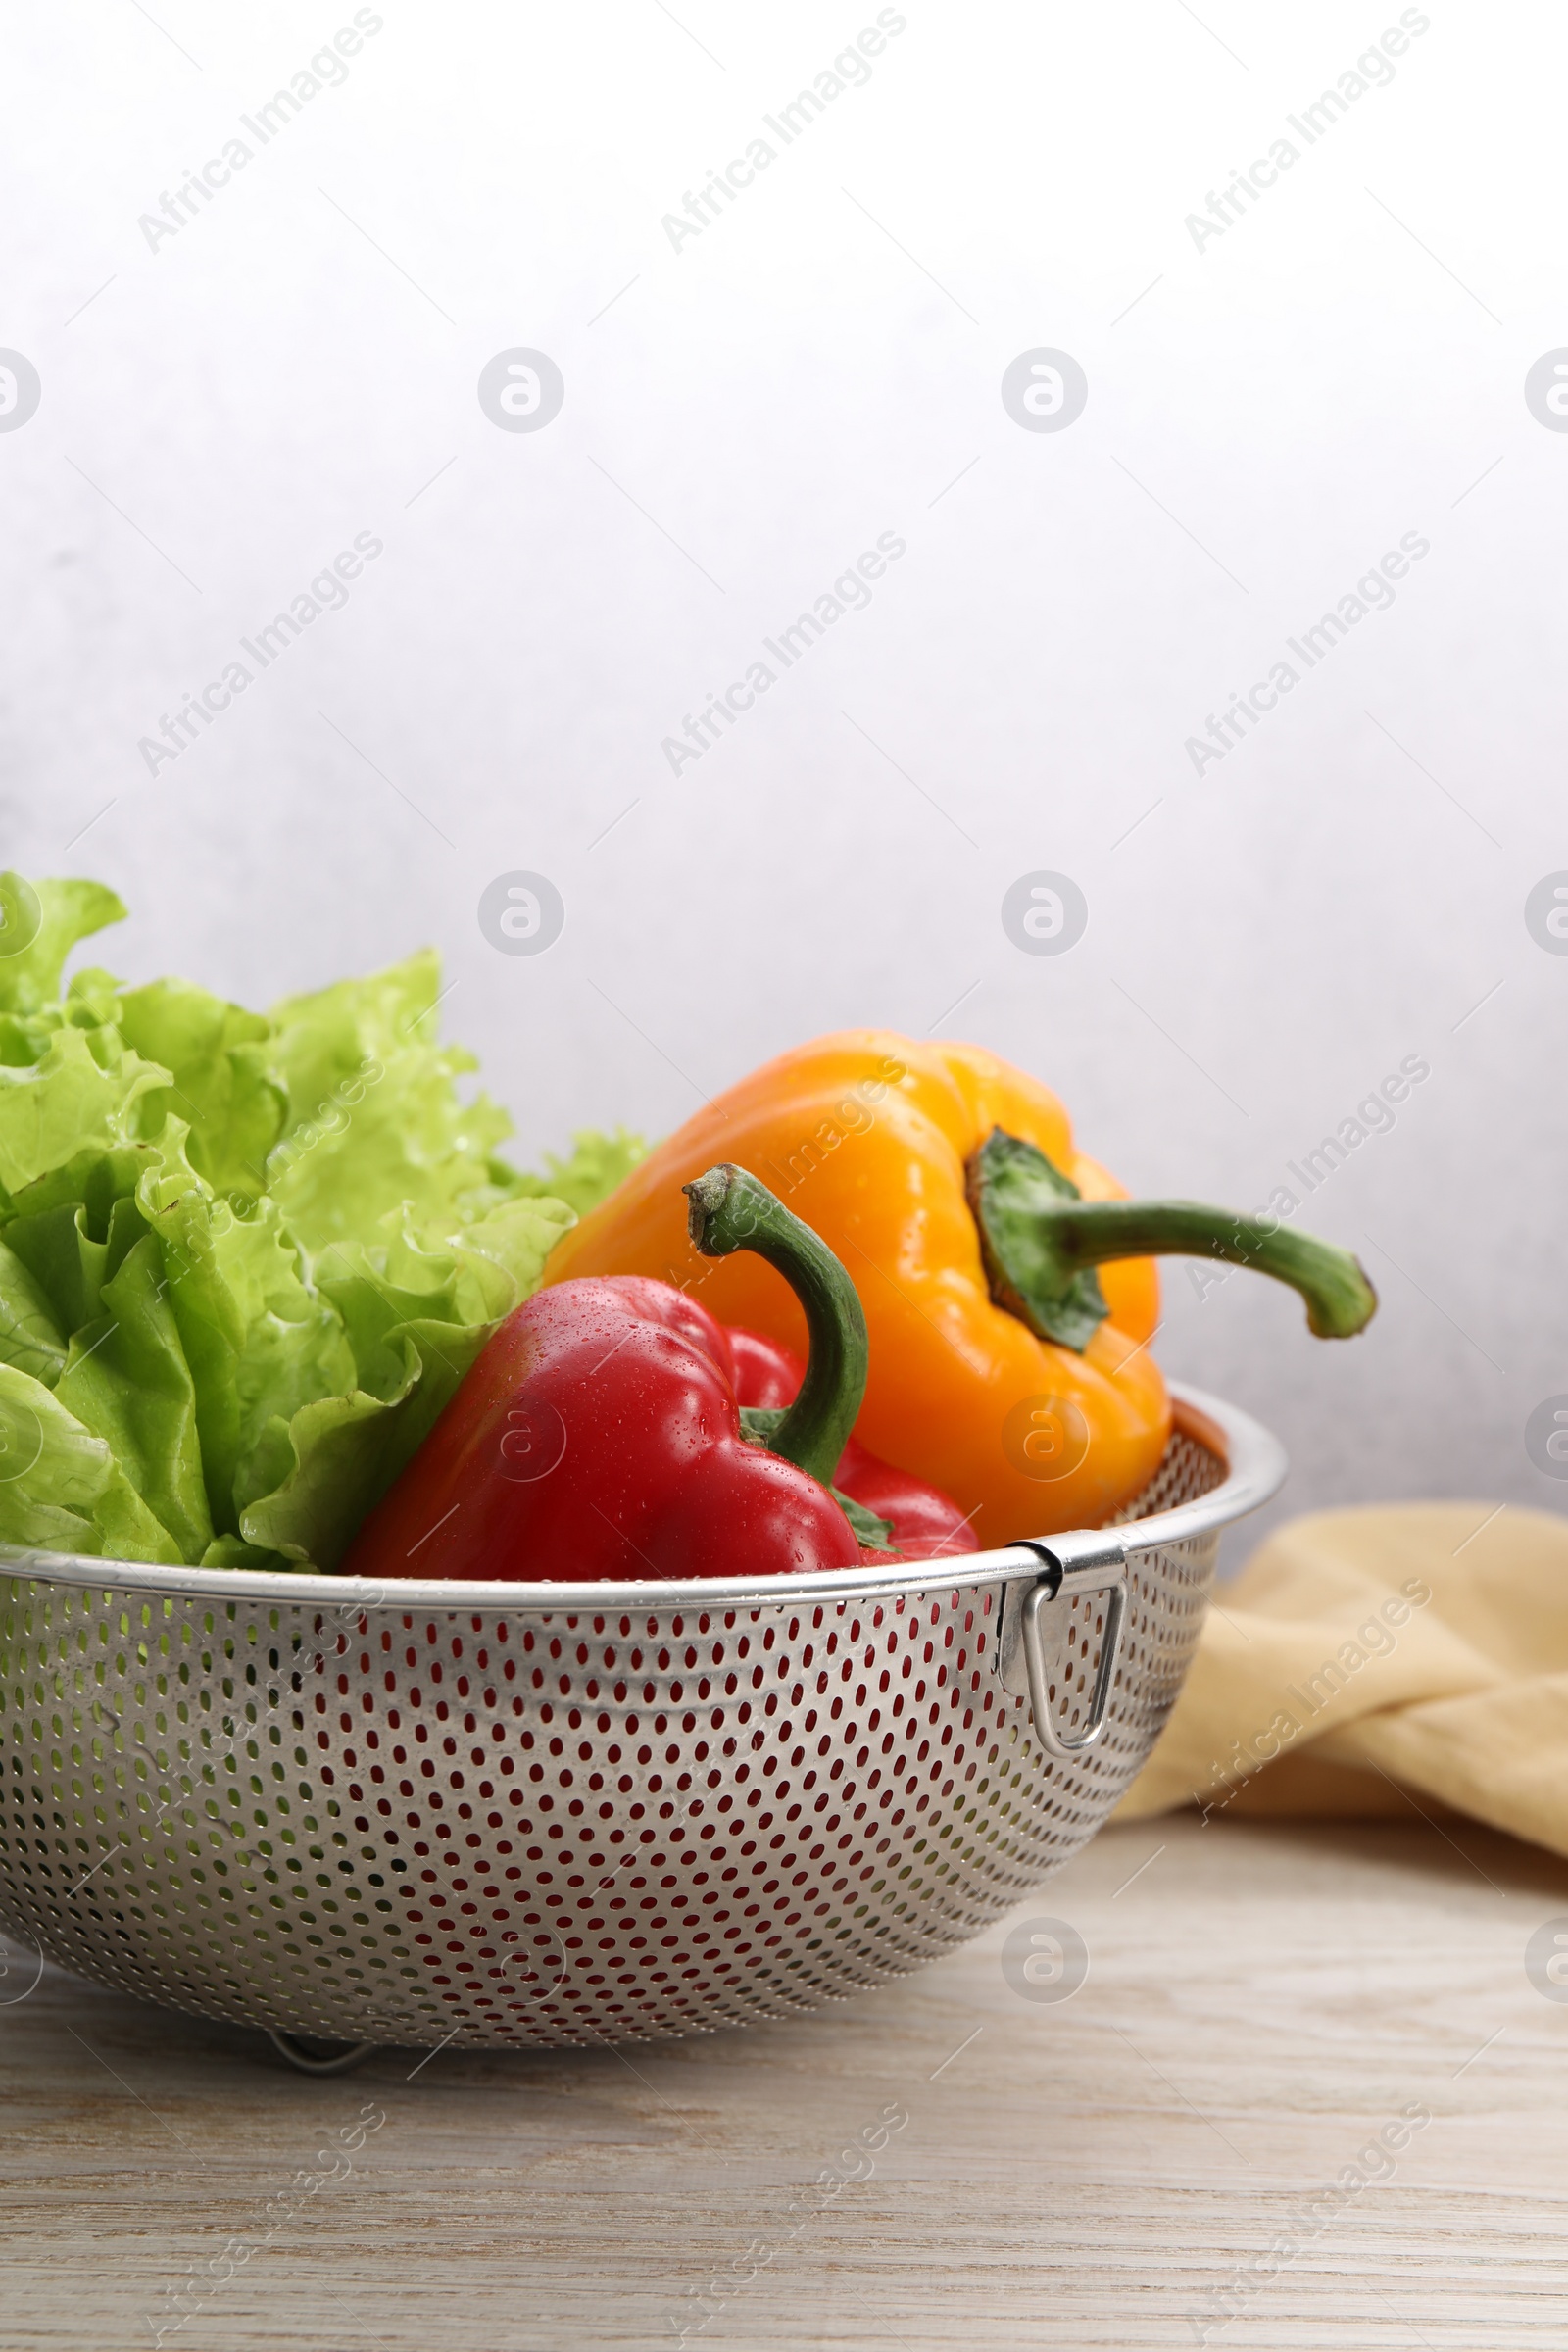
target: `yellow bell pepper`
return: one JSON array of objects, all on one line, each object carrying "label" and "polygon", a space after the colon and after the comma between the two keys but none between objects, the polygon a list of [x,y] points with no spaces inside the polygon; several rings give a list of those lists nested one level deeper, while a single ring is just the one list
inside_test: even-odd
[{"label": "yellow bell pepper", "polygon": [[754,1252],[709,1260],[688,1240],[683,1186],[718,1160],[748,1168],[822,1238],[849,1270],[864,1307],[870,1342],[869,1379],[856,1435],[878,1455],[945,1489],[972,1518],[982,1546],[1105,1521],[1154,1475],[1170,1434],[1169,1397],[1148,1346],[1159,1319],[1154,1254],[1182,1251],[1252,1266],[1299,1289],[1319,1334],[1348,1337],[1371,1317],[1376,1294],[1349,1254],[1278,1225],[1183,1202],[1132,1203],[1105,1170],[1075,1148],[1065,1108],[1045,1085],[976,1046],[919,1043],[884,1031],[854,1031],[815,1040],[778,1057],[731,1088],[661,1145],[551,1252],[546,1280],[640,1272],[693,1291],[722,1323],[755,1328],[804,1352],[803,1311],[785,1280]]}]

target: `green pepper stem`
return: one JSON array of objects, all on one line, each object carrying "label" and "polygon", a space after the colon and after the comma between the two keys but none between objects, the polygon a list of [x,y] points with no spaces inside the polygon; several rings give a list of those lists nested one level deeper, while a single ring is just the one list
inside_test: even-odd
[{"label": "green pepper stem", "polygon": [[769,1449],[831,1488],[840,1456],[860,1408],[866,1383],[868,1348],[864,1314],[849,1274],[823,1242],[750,1172],[731,1163],[719,1163],[683,1188],[689,1199],[689,1233],[702,1254],[720,1258],[737,1250],[755,1250],[784,1276],[805,1312],[808,1336],[808,1361],[799,1394],[768,1439]]},{"label": "green pepper stem", "polygon": [[1317,1336],[1343,1338],[1360,1332],[1377,1308],[1377,1293],[1351,1253],[1281,1223],[1186,1201],[1085,1201],[1074,1183],[1035,1146],[995,1128],[967,1167],[968,1192],[994,1298],[1043,1339],[1083,1351],[1108,1311],[1094,1266],[1120,1259],[1181,1253],[1247,1267],[1295,1287],[1306,1303],[1309,1327]]},{"label": "green pepper stem", "polygon": [[1358,1334],[1374,1313],[1378,1296],[1358,1260],[1349,1252],[1310,1235],[1271,1222],[1192,1201],[1066,1201],[1049,1211],[1055,1250],[1071,1269],[1142,1256],[1186,1254],[1250,1268],[1297,1289],[1305,1302],[1309,1329],[1319,1337],[1344,1338]]}]

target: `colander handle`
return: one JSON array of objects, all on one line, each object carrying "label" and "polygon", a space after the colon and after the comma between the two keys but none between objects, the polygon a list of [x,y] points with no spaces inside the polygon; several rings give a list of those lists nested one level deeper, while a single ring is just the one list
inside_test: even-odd
[{"label": "colander handle", "polygon": [[[1090,1551],[1075,1544],[1068,1558],[1055,1557],[1046,1544],[1033,1544],[1047,1570],[1023,1599],[1020,1624],[1036,1736],[1047,1752],[1062,1760],[1074,1760],[1095,1747],[1103,1736],[1126,1613],[1127,1595],[1127,1555],[1122,1542],[1104,1538]],[[1069,1738],[1057,1730],[1053,1715],[1040,1623],[1041,1612],[1064,1597],[1102,1592],[1107,1595],[1104,1625],[1087,1723],[1081,1733]]]}]

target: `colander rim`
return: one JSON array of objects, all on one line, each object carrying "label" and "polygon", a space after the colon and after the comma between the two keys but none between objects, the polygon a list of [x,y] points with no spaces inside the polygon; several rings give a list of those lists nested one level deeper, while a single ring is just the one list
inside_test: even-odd
[{"label": "colander rim", "polygon": [[1225,1463],[1226,1477],[1204,1494],[1148,1517],[1097,1529],[1068,1530],[986,1551],[955,1555],[945,1564],[928,1558],[807,1574],[580,1583],[397,1579],[389,1581],[329,1575],[143,1564],[0,1544],[0,1575],[172,1600],[265,1601],[291,1608],[329,1604],[342,1611],[453,1609],[602,1616],[675,1608],[708,1611],[864,1599],[896,1599],[981,1584],[1007,1583],[1040,1576],[1043,1563],[1064,1569],[1104,1558],[1110,1550],[1139,1553],[1206,1537],[1267,1502],[1283,1484],[1289,1464],[1280,1442],[1250,1415],[1203,1391],[1170,1381],[1174,1427]]}]

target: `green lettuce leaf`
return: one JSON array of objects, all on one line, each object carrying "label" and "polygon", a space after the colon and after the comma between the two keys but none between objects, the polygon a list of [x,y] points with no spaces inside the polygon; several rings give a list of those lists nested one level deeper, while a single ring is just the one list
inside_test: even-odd
[{"label": "green lettuce leaf", "polygon": [[14,1197],[9,1216],[0,1226],[5,1245],[23,1264],[48,1306],[56,1330],[71,1334],[101,1313],[101,1288],[110,1275],[109,1235],[117,1202],[133,1200],[144,1171],[160,1161],[155,1147],[142,1144],[104,1148],[86,1147]]},{"label": "green lettuce leaf", "polygon": [[125,917],[126,909],[114,891],[88,880],[43,880],[34,885],[10,870],[0,873],[0,1011],[24,1015],[53,1004],[60,998],[62,969],[73,949],[83,938]]},{"label": "green lettuce leaf", "polygon": [[170,1086],[150,1092],[144,1109],[150,1133],[168,1114],[185,1122],[189,1162],[216,1191],[255,1199],[266,1189],[265,1160],[281,1132],[288,1105],[287,1092],[270,1067],[270,1023],[183,980],[165,980],[120,994],[114,1006],[114,1022],[128,1047],[170,1072]]},{"label": "green lettuce leaf", "polygon": [[0,1541],[96,1555],[244,1568],[336,1567],[367,1511],[406,1466],[499,1323],[539,1285],[553,1244],[642,1153],[636,1138],[586,1136],[543,1177],[522,1176],[496,1155],[511,1122],[491,1102],[459,1094],[473,1057],[436,1037],[440,972],[432,954],[252,1013],[180,979],[125,987],[102,969],[80,971],[61,994],[64,962],[78,940],[124,911],[99,885],[0,877]]},{"label": "green lettuce leaf", "polygon": [[518,1194],[530,1196],[548,1195],[566,1202],[580,1219],[607,1198],[647,1154],[649,1147],[645,1139],[618,1127],[612,1136],[585,1129],[572,1134],[573,1152],[566,1160],[546,1152],[544,1175],[516,1177],[512,1189]]},{"label": "green lettuce leaf", "polygon": [[111,1222],[110,1257],[122,1243],[129,1244],[101,1292],[102,1314],[73,1334],[67,1364],[53,1395],[89,1431],[105,1440],[133,1487],[187,1560],[200,1558],[215,1534],[206,1493],[198,1430],[195,1386],[169,1295],[158,1239],[145,1230],[131,1238],[140,1216],[133,1201],[121,1201]]},{"label": "green lettuce leaf", "polygon": [[134,1492],[106,1441],[89,1430],[46,1387],[10,1365],[0,1365],[0,1542],[124,1560],[177,1564],[183,1556],[177,1544]]},{"label": "green lettuce leaf", "polygon": [[237,1475],[270,1421],[353,1385],[356,1368],[339,1314],[302,1279],[298,1250],[288,1239],[277,1203],[265,1199],[236,1210],[228,1199],[215,1195],[183,1155],[189,1140],[183,1121],[169,1119],[161,1143],[161,1162],[141,1175],[136,1205],[159,1244],[166,1291],[194,1387],[196,1421],[208,1504],[214,1529],[220,1535],[238,1535]]},{"label": "green lettuce leaf", "polygon": [[13,1194],[72,1160],[81,1150],[134,1140],[142,1128],[141,1102],[169,1082],[169,1072],[122,1046],[113,1028],[82,1029],[64,1024],[51,1034],[41,1058],[26,1066],[0,1065],[0,1185]]},{"label": "green lettuce leaf", "polygon": [[65,1364],[67,1353],[66,1327],[57,1315],[47,1291],[11,1248],[0,1241],[0,1359],[53,1389]]},{"label": "green lettuce leaf", "polygon": [[332,1245],[317,1263],[318,1286],[339,1311],[354,1356],[357,1381],[351,1392],[301,1408],[285,1426],[279,1418],[264,1433],[249,1469],[257,1493],[240,1514],[240,1531],[251,1542],[323,1568],[336,1568],[361,1521],[408,1464],[501,1320],[537,1287],[548,1251],[574,1218],[564,1202],[538,1198],[512,1203],[435,1243],[419,1237],[405,1206],[383,1220],[387,1238],[375,1249]]},{"label": "green lettuce leaf", "polygon": [[460,1102],[453,1080],[476,1066],[472,1054],[436,1043],[436,1010],[441,992],[438,959],[426,951],[382,973],[285,1001],[273,1008],[272,1060],[288,1091],[284,1130],[268,1162],[269,1187],[307,1250],[370,1233],[384,1215],[407,1203],[420,1224],[455,1222],[463,1216],[465,1196],[492,1184],[494,1147],[512,1130],[509,1117],[481,1095],[469,1105]]}]

